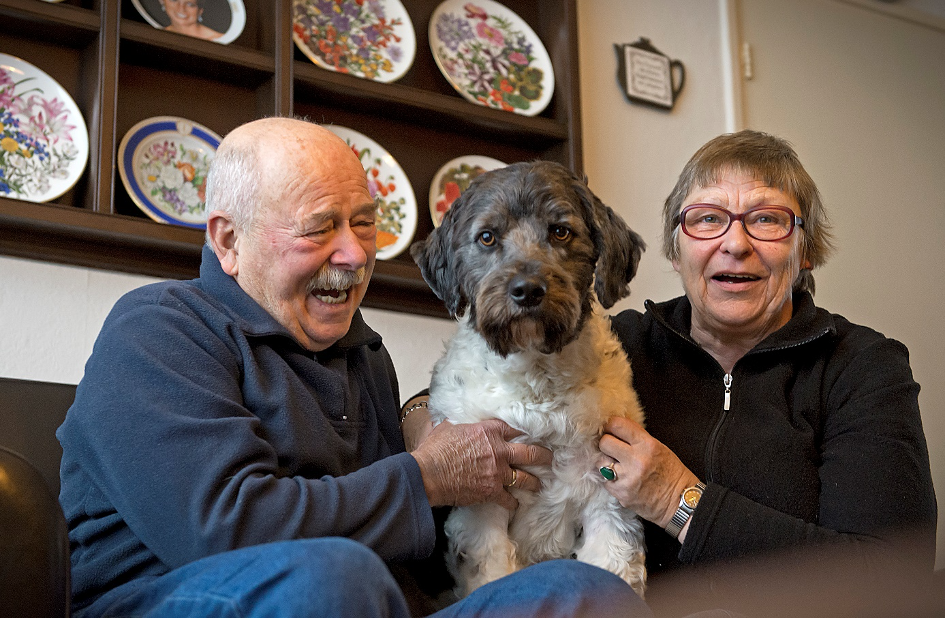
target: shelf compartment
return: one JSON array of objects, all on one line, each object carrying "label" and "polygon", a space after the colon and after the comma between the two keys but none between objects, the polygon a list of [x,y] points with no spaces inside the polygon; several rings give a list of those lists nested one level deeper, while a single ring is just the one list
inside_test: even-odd
[{"label": "shelf compartment", "polygon": [[[471,104],[452,89],[431,58],[427,34],[430,16],[441,0],[403,0],[417,33],[417,56],[412,68],[399,82],[384,84],[318,68],[296,49],[291,37],[292,0],[244,0],[248,25],[238,39],[228,46],[166,33],[143,21],[130,0],[68,0],[61,4],[30,0],[0,0],[0,51],[17,55],[46,70],[72,93],[86,117],[92,143],[89,167],[74,189],[52,203],[39,204],[0,197],[0,254],[168,278],[196,277],[204,235],[199,231],[150,221],[128,199],[116,169],[117,147],[124,133],[142,117],[176,115],[192,119],[223,135],[244,122],[267,115],[306,114],[316,121],[341,123],[375,138],[392,152],[406,171],[417,196],[420,223],[415,239],[424,238],[432,228],[427,209],[429,181],[444,162],[461,154],[482,154],[511,162],[543,157],[582,171],[576,35],[576,0],[506,0],[502,2],[530,24],[549,51],[556,76],[555,94],[547,110],[530,118]],[[406,252],[392,260],[378,262],[364,305],[425,315],[445,316],[445,311]],[[59,60],[53,71],[36,59],[49,52]],[[186,97],[201,97],[188,107]]]}]

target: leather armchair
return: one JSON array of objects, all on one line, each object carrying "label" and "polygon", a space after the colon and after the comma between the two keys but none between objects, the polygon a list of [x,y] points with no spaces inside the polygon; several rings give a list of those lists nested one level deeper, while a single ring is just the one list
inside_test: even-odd
[{"label": "leather armchair", "polygon": [[39,471],[22,456],[11,450],[0,447],[0,583],[0,616],[41,617],[61,617],[69,615],[70,569],[68,533],[61,507]]}]

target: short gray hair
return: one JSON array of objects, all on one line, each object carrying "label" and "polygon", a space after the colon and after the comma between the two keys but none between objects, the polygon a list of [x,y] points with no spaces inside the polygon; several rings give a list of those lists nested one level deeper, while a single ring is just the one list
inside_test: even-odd
[{"label": "short gray hair", "polygon": [[698,150],[684,167],[674,188],[664,203],[663,216],[663,254],[671,261],[679,258],[678,217],[686,197],[694,190],[717,182],[725,172],[732,170],[752,174],[768,186],[779,189],[797,201],[804,221],[803,231],[802,256],[810,262],[812,269],[801,269],[793,289],[814,292],[814,281],[811,270],[824,264],[834,248],[832,232],[820,194],[814,182],[802,165],[795,151],[786,140],[759,131],[745,130],[735,133],[725,134],[712,139]]},{"label": "short gray hair", "polygon": [[237,140],[236,143],[222,142],[209,167],[206,191],[206,211],[219,210],[228,214],[234,226],[239,230],[245,232],[255,217],[257,204],[260,198],[261,175],[256,144],[247,140]]}]

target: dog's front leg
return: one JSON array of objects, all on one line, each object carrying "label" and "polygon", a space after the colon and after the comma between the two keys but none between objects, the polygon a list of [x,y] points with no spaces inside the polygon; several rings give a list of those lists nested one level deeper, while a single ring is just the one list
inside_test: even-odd
[{"label": "dog's front leg", "polygon": [[462,598],[477,588],[517,570],[515,546],[509,538],[508,529],[511,512],[492,502],[453,509],[445,524],[445,531],[449,541],[447,561],[450,571],[456,582],[456,595]]},{"label": "dog's front leg", "polygon": [[627,582],[642,599],[644,595],[646,580],[644,535],[642,522],[633,512],[620,506],[616,499],[602,488],[584,505],[582,516],[584,532],[584,542],[577,552],[577,559],[613,572]]}]

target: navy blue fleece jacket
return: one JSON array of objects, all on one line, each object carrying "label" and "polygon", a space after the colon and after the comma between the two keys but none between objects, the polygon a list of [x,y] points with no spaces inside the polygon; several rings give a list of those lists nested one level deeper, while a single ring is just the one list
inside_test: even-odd
[{"label": "navy blue fleece jacket", "polygon": [[213,253],[205,246],[198,280],[163,282],[132,291],[116,303],[95,344],[74,403],[57,434],[63,448],[60,498],[70,529],[74,601],[78,609],[106,591],[133,578],[164,573],[206,556],[259,543],[298,538],[342,536],[361,541],[387,560],[419,559],[433,550],[435,535],[433,519],[417,462],[406,452],[398,424],[399,395],[394,368],[379,336],[366,325],[358,312],[347,335],[325,352],[309,353],[223,271]]}]

